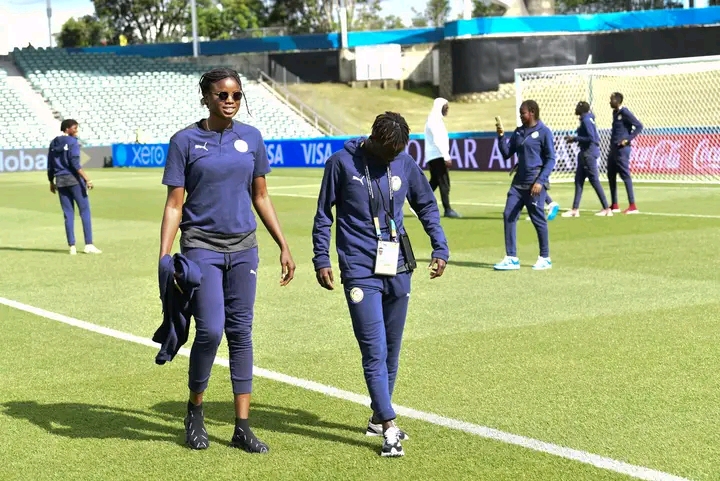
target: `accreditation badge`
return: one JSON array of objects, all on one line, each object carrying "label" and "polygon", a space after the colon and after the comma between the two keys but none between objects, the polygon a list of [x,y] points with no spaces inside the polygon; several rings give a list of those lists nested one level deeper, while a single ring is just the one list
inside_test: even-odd
[{"label": "accreditation badge", "polygon": [[397,266],[399,258],[399,243],[390,241],[379,241],[376,254],[376,260],[374,273],[377,275],[394,276],[397,274]]}]

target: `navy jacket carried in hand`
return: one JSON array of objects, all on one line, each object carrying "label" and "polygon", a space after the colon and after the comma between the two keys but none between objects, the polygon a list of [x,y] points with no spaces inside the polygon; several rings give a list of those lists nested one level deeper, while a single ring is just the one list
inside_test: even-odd
[{"label": "navy jacket carried in hand", "polygon": [[641,133],[643,129],[643,125],[627,107],[622,107],[619,109],[613,111],[613,118],[611,134],[611,147],[618,147],[623,140],[627,140],[631,143],[635,137]]},{"label": "navy jacket carried in hand", "polygon": [[68,135],[60,135],[51,142],[48,153],[47,162],[47,176],[49,181],[53,183],[55,176],[72,175],[80,180],[80,178],[77,172],[81,169],[80,156],[80,146],[78,141],[75,137]]},{"label": "navy jacket carried in hand", "polygon": [[591,156],[596,158],[600,156],[600,152],[599,148],[600,140],[595,121],[595,116],[591,111],[581,115],[580,124],[577,130],[576,140],[581,152],[586,152]]},{"label": "navy jacket carried in hand", "polygon": [[[363,159],[368,163],[374,196],[382,201],[382,210],[379,218],[383,240],[390,240],[390,228],[385,210],[389,211],[389,189],[393,188],[394,202],[393,216],[399,233],[404,233],[403,206],[406,198],[417,215],[431,241],[433,257],[447,261],[449,257],[448,243],[440,223],[439,211],[434,194],[424,173],[411,156],[402,151],[390,164],[391,178],[388,182],[386,165],[368,156],[360,146],[366,138],[355,138],[345,142],[344,148],[334,153],[326,162],[312,233],[314,253],[313,262],[315,270],[331,267],[329,251],[333,218],[332,208],[335,207],[337,219],[336,244],[342,280],[373,277],[378,241],[372,219],[369,194]],[[403,266],[405,262],[401,252],[398,267]]]},{"label": "navy jacket carried in hand", "polygon": [[516,153],[518,158],[517,170],[512,182],[516,185],[530,185],[538,183],[548,186],[549,179],[556,162],[553,133],[543,122],[539,121],[534,127],[527,127],[521,126],[515,129],[508,141],[505,135],[498,138],[498,146],[502,156],[507,160]]},{"label": "navy jacket carried in hand", "polygon": [[172,360],[179,350],[187,341],[190,327],[191,303],[194,295],[202,280],[202,274],[198,265],[191,261],[181,254],[175,254],[174,256],[166,255],[159,262],[159,288],[163,311],[163,322],[153,336],[152,340],[162,345],[156,357],[155,362],[160,365]]}]

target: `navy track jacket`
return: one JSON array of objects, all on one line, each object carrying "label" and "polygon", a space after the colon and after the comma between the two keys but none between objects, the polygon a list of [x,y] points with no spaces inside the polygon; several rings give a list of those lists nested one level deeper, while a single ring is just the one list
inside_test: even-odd
[{"label": "navy track jacket", "polygon": [[[403,206],[406,198],[417,215],[431,241],[433,257],[448,261],[449,250],[446,238],[440,223],[439,211],[434,194],[424,173],[411,156],[402,151],[390,164],[392,186],[388,185],[387,167],[369,157],[360,146],[365,137],[346,140],[344,148],[334,153],[326,162],[312,233],[314,253],[313,262],[315,270],[331,267],[329,252],[333,217],[332,208],[335,207],[337,220],[336,233],[336,246],[342,279],[353,279],[373,277],[376,251],[378,241],[372,219],[369,195],[363,160],[367,161],[375,197],[382,199],[383,209],[389,211],[389,189],[393,188],[394,218],[398,232],[404,233]],[[383,240],[390,240],[390,230],[386,215],[380,214],[379,218]],[[405,263],[401,252],[399,266]]]},{"label": "navy track jacket", "polygon": [[165,255],[159,262],[159,287],[163,310],[163,319],[162,323],[153,336],[152,340],[162,345],[156,357],[155,362],[160,365],[172,360],[182,346],[187,342],[190,326],[191,302],[197,289],[200,285],[202,280],[202,274],[198,265],[179,253],[173,256]]}]

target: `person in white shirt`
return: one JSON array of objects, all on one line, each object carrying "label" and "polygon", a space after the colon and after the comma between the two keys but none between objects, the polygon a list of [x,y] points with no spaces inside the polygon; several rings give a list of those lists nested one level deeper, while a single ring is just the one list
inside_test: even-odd
[{"label": "person in white shirt", "polygon": [[450,181],[448,167],[452,164],[449,149],[449,136],[442,117],[447,116],[449,105],[447,100],[443,98],[435,98],[431,112],[428,115],[425,127],[424,158],[429,166],[431,175],[430,184],[434,192],[439,186],[445,217],[456,218],[462,217],[451,208],[449,197],[450,189]]}]

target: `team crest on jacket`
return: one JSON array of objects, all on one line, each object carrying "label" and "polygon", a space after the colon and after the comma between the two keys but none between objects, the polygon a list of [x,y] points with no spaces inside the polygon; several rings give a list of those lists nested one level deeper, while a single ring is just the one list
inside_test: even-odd
[{"label": "team crest on jacket", "polygon": [[249,147],[248,146],[247,142],[241,139],[239,139],[234,142],[234,146],[237,151],[242,153],[247,152]]},{"label": "team crest on jacket", "polygon": [[392,176],[391,179],[391,184],[392,190],[396,192],[400,189],[402,185],[402,181],[400,177],[398,176]]},{"label": "team crest on jacket", "polygon": [[364,293],[361,288],[355,287],[350,290],[350,298],[352,302],[357,304],[358,303],[362,301],[364,297]]},{"label": "team crest on jacket", "polygon": [[617,120],[622,120],[622,115],[618,115],[617,118]]},{"label": "team crest on jacket", "polygon": [[535,139],[539,137],[539,132],[536,131],[531,134],[531,138]]}]

